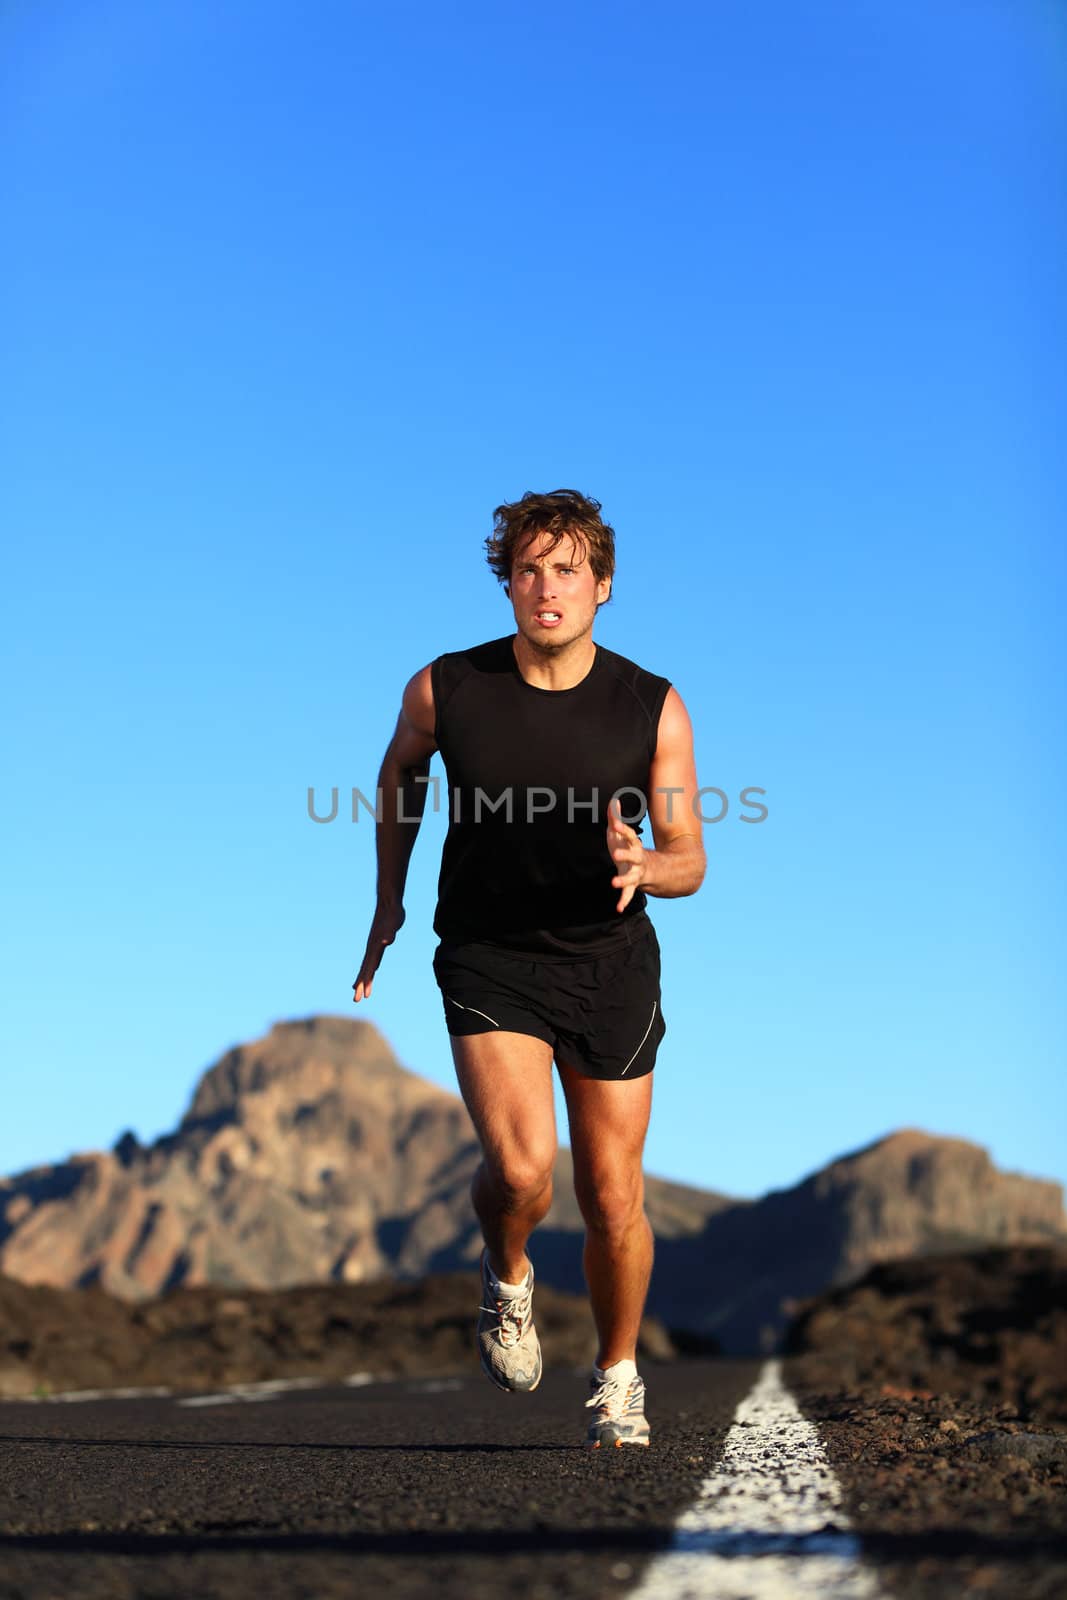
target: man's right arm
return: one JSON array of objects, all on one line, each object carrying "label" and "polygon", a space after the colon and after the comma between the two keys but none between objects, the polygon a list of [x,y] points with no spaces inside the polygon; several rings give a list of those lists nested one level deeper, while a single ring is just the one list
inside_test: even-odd
[{"label": "man's right arm", "polygon": [[363,961],[354,986],[354,1002],[370,997],[373,980],[386,946],[393,942],[404,920],[403,898],[410,859],[425,807],[430,760],[437,747],[434,736],[435,714],[430,665],[415,674],[405,687],[396,727],[378,774],[378,787],[381,793],[381,820],[376,823],[377,903]]}]

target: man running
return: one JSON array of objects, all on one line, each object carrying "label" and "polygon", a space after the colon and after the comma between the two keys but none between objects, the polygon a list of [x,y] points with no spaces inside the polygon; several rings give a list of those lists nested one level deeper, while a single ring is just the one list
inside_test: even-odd
[{"label": "man running", "polygon": [[[382,955],[404,922],[403,898],[409,860],[425,805],[430,759],[440,749],[448,780],[448,818],[433,926],[440,939],[433,960],[461,1092],[484,1154],[470,1189],[485,1241],[478,1337],[483,1371],[503,1390],[528,1393],[539,1384],[543,1365],[532,1312],[534,1273],[526,1242],[551,1205],[556,1139],[552,1071],[555,1062],[566,1096],[576,1195],[586,1226],[583,1265],[599,1340],[590,1386],[587,1445],[649,1445],[643,1382],[636,1369],[637,1339],[653,1264],[653,1234],[644,1210],[642,1162],[657,1049],[666,1031],[660,1000],[660,949],[645,897],[692,895],[705,874],[691,723],[674,686],[591,638],[597,609],[610,599],[615,565],[614,534],[595,501],[568,489],[496,507],[486,558],[514,609],[515,634],[437,657],[407,682],[398,723],[380,770],[377,905],[353,1000],[368,999]],[[639,837],[644,814],[651,818],[654,849]]]}]

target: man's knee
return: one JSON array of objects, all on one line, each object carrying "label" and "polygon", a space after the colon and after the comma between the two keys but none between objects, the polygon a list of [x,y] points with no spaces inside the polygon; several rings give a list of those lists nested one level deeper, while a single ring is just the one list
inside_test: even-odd
[{"label": "man's knee", "polygon": [[575,1192],[582,1215],[587,1227],[609,1238],[624,1238],[645,1218],[643,1173],[636,1171],[618,1171],[581,1177],[576,1173]]},{"label": "man's knee", "polygon": [[485,1165],[492,1187],[509,1208],[519,1208],[535,1200],[551,1187],[556,1152],[555,1148],[528,1146],[485,1155]]}]

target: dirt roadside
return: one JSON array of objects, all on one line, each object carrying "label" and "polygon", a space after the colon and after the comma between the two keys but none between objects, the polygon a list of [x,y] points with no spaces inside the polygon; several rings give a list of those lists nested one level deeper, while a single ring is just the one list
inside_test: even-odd
[{"label": "dirt roadside", "polygon": [[912,1600],[943,1600],[956,1593],[995,1596],[999,1600],[1057,1600],[1067,1592],[1067,1251],[1030,1247],[894,1262],[872,1270],[859,1283],[809,1302],[794,1324],[783,1372],[804,1412],[816,1423],[869,1559],[877,1563],[887,1592]]}]

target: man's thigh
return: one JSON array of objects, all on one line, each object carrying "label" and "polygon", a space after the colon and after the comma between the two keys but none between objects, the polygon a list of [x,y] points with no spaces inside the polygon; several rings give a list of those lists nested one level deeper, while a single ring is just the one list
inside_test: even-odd
[{"label": "man's thigh", "polygon": [[608,1188],[623,1189],[638,1182],[641,1174],[644,1145],[650,1118],[654,1072],[633,1080],[603,1080],[587,1076],[556,1058],[566,1100],[576,1188],[579,1198]]},{"label": "man's thigh", "polygon": [[557,1147],[553,1086],[553,1046],[533,1036],[500,1029],[450,1038],[459,1087],[487,1160],[497,1168],[539,1170],[551,1167]]}]

